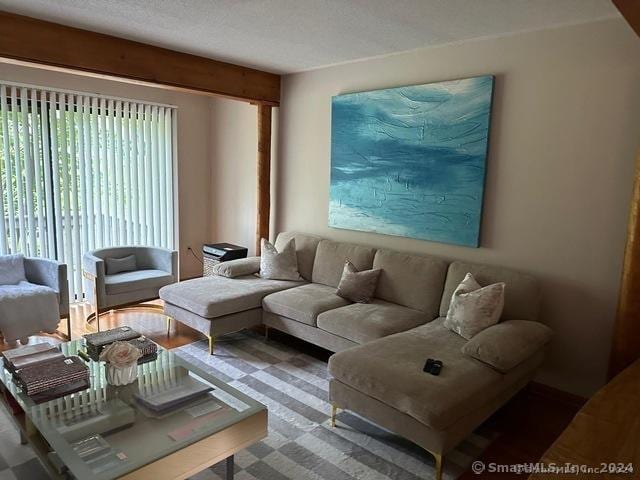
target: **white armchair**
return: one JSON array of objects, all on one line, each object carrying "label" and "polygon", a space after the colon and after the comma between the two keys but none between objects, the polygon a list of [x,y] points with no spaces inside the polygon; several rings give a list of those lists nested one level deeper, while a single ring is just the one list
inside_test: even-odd
[{"label": "white armchair", "polygon": [[52,333],[57,330],[60,319],[66,318],[67,338],[71,340],[71,329],[69,311],[69,296],[67,278],[67,266],[54,260],[25,257],[21,254],[0,256],[0,329],[5,341],[12,343],[19,339],[24,343],[28,342],[28,337],[42,331]]}]

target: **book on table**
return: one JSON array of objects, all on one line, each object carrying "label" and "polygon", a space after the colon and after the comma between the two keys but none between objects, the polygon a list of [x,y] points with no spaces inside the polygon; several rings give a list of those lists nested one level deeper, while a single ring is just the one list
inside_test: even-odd
[{"label": "book on table", "polygon": [[141,337],[141,334],[127,326],[120,327],[100,332],[83,335],[85,340],[87,353],[93,360],[97,361],[102,350],[108,345],[117,341],[129,341]]},{"label": "book on table", "polygon": [[64,355],[59,348],[49,343],[39,343],[41,344],[29,345],[6,351],[2,353],[4,364],[12,373],[20,369],[34,366],[42,364],[57,358],[64,358]]},{"label": "book on table", "polygon": [[169,412],[187,404],[205,395],[214,388],[188,375],[180,377],[177,382],[168,384],[162,386],[156,385],[150,388],[141,387],[139,392],[134,395],[138,403],[151,412],[158,414]]},{"label": "book on table", "polygon": [[59,387],[83,380],[89,380],[89,370],[85,363],[76,356],[56,358],[42,364],[21,369],[16,372],[14,379],[27,395],[32,396]]}]

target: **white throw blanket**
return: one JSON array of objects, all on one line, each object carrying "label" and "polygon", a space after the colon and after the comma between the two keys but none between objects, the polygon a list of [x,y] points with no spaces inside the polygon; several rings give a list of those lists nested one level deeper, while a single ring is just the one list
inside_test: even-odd
[{"label": "white throw blanket", "polygon": [[60,319],[58,297],[57,293],[49,287],[33,284],[26,281],[22,281],[15,285],[0,285],[0,328],[5,340],[11,342],[43,331],[48,332],[56,330]]}]

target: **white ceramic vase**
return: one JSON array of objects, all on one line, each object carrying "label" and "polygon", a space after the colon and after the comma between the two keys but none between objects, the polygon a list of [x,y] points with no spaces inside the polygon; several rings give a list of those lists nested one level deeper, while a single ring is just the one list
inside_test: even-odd
[{"label": "white ceramic vase", "polygon": [[108,364],[106,366],[106,377],[108,384],[116,386],[127,385],[135,381],[137,377],[137,362],[132,365],[122,368],[118,368]]}]

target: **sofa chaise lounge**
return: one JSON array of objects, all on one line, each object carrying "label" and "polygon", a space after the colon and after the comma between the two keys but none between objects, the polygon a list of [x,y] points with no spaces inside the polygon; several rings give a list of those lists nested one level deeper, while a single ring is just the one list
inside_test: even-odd
[{"label": "sofa chaise lounge", "polygon": [[[502,372],[460,351],[468,341],[443,326],[452,293],[468,271],[483,285],[500,281],[506,283],[505,305],[501,320],[537,320],[539,297],[538,282],[531,276],[504,268],[457,262],[450,263],[440,258],[337,242],[306,234],[286,232],[276,238],[276,248],[281,249],[291,238],[295,238],[299,272],[303,278],[300,282],[268,280],[253,275],[260,269],[257,258],[226,262],[218,271],[221,275],[195,279],[164,287],[159,291],[167,314],[207,335],[212,353],[215,336],[262,324],[287,333],[335,352],[329,361],[332,422],[335,426],[337,408],[351,410],[411,440],[433,454],[436,460],[436,478],[441,477],[442,457],[531,380],[544,357],[544,347],[537,348],[515,367]],[[381,268],[375,298],[368,304],[352,303],[336,295],[345,260],[350,261],[359,269]],[[422,371],[427,356],[440,359],[445,364],[439,377]]]}]

